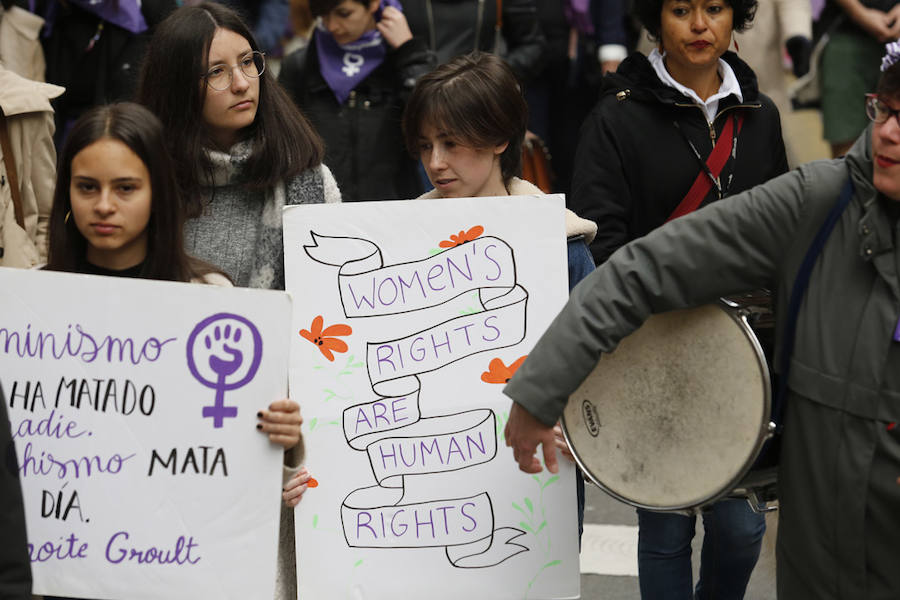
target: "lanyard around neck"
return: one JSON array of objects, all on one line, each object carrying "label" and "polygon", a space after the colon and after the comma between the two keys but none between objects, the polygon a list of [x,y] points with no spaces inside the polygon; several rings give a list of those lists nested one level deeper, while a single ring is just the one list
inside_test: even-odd
[{"label": "lanyard around neck", "polygon": [[[682,129],[676,119],[673,123],[691,149],[701,168],[716,189],[718,194],[718,200],[726,196],[733,180],[734,168],[728,177],[727,183],[723,186],[721,182],[721,170],[717,173],[713,173],[709,165],[707,160],[702,157],[693,142]],[[732,115],[732,122],[730,160],[735,161],[740,127],[738,121],[738,117],[736,113]],[[726,132],[723,129],[723,137],[718,141],[721,142],[724,140]],[[723,170],[727,160],[722,167]]]}]

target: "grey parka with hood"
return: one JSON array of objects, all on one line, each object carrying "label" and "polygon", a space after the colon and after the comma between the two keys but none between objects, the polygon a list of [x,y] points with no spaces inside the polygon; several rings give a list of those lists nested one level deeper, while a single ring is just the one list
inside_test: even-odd
[{"label": "grey parka with hood", "polygon": [[[776,288],[778,315],[786,314],[789,294],[803,257],[850,174],[855,188],[854,197],[829,238],[815,266],[798,319],[795,349],[792,357],[779,477],[781,514],[777,547],[778,595],[786,599],[900,599],[900,425],[900,386],[900,342],[891,340],[900,316],[900,249],[897,245],[898,225],[889,217],[872,183],[871,128],[862,135],[845,159],[815,162],[674,221],[625,246],[574,289],[571,298],[508,385],[504,392],[546,425],[556,423],[569,396],[594,367],[601,354],[609,352],[651,314],[711,302],[720,296],[761,287]],[[780,350],[782,322],[778,321],[778,354]]]}]

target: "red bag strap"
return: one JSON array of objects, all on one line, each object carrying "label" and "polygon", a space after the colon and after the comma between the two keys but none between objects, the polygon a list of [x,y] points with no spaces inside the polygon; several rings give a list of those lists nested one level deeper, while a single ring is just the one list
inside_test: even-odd
[{"label": "red bag strap", "polygon": [[[743,112],[736,117],[737,128],[735,133],[733,124],[736,119],[727,119],[721,135],[708,158],[706,164],[713,177],[718,178],[727,161],[732,148],[734,136],[740,133],[744,119]],[[711,189],[713,184],[705,169],[701,169],[689,190],[682,200],[666,220],[666,222],[695,211],[700,205]]]}]

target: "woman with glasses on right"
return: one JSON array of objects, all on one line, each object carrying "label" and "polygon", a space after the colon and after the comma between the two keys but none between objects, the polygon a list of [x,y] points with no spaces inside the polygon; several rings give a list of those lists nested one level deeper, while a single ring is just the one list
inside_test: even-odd
[{"label": "woman with glasses on right", "polygon": [[[728,51],[734,33],[748,27],[755,13],[757,0],[635,0],[635,12],[658,45],[648,56],[633,54],[601,82],[601,98],[583,126],[575,160],[569,208],[598,225],[598,233],[589,247],[596,263],[601,266],[620,247],[677,217],[766,181],[788,170],[778,112],[771,100],[759,92],[754,72],[734,53]],[[639,580],[642,598],[740,600],[759,555],[765,524],[764,516],[752,512],[744,500],[721,500],[702,512],[705,534],[696,588],[692,579],[691,546],[696,524],[696,517],[638,509],[639,538],[638,549]]]}]

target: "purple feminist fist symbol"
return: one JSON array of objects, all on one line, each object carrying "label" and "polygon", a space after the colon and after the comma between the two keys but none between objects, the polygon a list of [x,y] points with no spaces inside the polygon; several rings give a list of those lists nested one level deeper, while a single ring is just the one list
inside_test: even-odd
[{"label": "purple feminist fist symbol", "polygon": [[205,386],[216,390],[214,405],[203,407],[202,414],[203,418],[212,418],[214,428],[221,428],[225,418],[237,417],[237,407],[224,405],[225,392],[237,389],[249,383],[256,374],[262,358],[262,338],[256,326],[245,318],[235,314],[217,313],[198,323],[187,340],[187,361],[192,376]]}]

